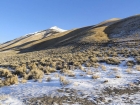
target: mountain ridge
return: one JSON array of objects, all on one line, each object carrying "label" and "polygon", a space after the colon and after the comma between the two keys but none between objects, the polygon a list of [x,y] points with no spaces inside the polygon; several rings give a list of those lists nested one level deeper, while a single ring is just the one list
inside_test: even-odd
[{"label": "mountain ridge", "polygon": [[[139,31],[140,23],[140,15],[135,15],[123,19],[115,18],[114,18],[101,22],[100,23],[95,25],[78,28],[77,28],[70,30],[65,30],[61,29],[56,26],[54,26],[49,29],[41,31],[26,35],[25,37],[11,43],[10,42],[2,44],[0,48],[2,50],[0,51],[13,50],[19,50],[17,51],[23,50],[27,51],[28,50],[30,51],[47,49],[48,48],[64,46],[69,45],[77,46],[77,44],[90,43],[107,43],[112,40],[116,40],[117,37],[117,40],[122,40],[123,36],[125,38],[127,35],[128,39],[126,40],[131,40],[130,36],[133,37],[133,38],[131,39],[135,39],[135,34],[137,33],[139,37],[140,29]],[[114,37],[117,33],[119,35],[115,37]],[[123,30],[123,34],[122,32]],[[124,38],[123,40],[125,40]]]}]

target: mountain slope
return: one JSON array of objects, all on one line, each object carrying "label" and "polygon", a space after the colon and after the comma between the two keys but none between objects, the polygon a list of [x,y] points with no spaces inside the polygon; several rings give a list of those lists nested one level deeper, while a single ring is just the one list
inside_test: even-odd
[{"label": "mountain slope", "polygon": [[53,27],[52,27],[49,29],[37,32],[29,34],[26,35],[19,38],[17,38],[13,40],[7,42],[1,45],[1,49],[5,50],[8,49],[15,48],[26,43],[28,43],[43,39],[44,38],[54,34],[59,33],[66,31],[66,30],[61,29],[55,26]]},{"label": "mountain slope", "polygon": [[6,43],[2,44],[0,49],[3,51],[6,50],[17,50],[26,52],[27,51],[33,51],[46,49],[51,48],[57,48],[63,46],[69,45],[76,46],[80,44],[89,43],[106,43],[110,40],[118,40],[122,41],[126,40],[137,39],[139,38],[140,28],[140,15],[136,15],[126,18],[122,19],[114,18],[104,21],[96,25],[79,28],[66,31],[67,30],[63,30],[55,26],[47,30],[45,30],[31,34],[29,34],[25,36]]},{"label": "mountain slope", "polygon": [[123,19],[109,26],[105,29],[105,33],[108,34],[109,38],[117,38],[128,37],[136,35],[134,34],[139,34],[140,32],[140,15],[136,15],[126,18]]}]

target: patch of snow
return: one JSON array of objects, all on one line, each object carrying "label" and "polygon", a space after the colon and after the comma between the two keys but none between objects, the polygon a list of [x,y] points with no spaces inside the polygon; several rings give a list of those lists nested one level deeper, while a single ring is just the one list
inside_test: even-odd
[{"label": "patch of snow", "polygon": [[56,31],[61,32],[67,31],[68,30],[64,30],[56,26],[54,26],[49,29],[52,29]]},{"label": "patch of snow", "polygon": [[24,105],[21,101],[13,97],[9,96],[4,96],[0,95],[0,105]]}]

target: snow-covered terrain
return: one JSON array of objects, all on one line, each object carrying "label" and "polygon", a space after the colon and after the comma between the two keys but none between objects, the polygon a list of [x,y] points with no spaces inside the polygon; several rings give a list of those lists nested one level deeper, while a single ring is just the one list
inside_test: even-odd
[{"label": "snow-covered terrain", "polygon": [[[79,69],[74,70],[75,76],[73,77],[66,76],[66,78],[69,82],[69,85],[63,86],[61,84],[58,77],[55,77],[56,73],[53,73],[49,75],[45,75],[43,81],[41,82],[34,82],[33,80],[29,80],[27,83],[23,84],[19,83],[18,85],[7,86],[0,88],[0,93],[1,97],[3,96],[7,96],[8,94],[8,97],[0,99],[0,104],[4,105],[8,104],[9,105],[17,105],[16,102],[21,104],[17,104],[19,105],[23,105],[19,102],[24,100],[28,98],[41,96],[46,95],[53,97],[54,96],[63,96],[64,94],[58,92],[57,89],[65,88],[74,89],[81,92],[80,94],[85,94],[80,97],[84,98],[88,96],[90,100],[92,100],[96,97],[100,97],[101,93],[104,98],[105,96],[105,102],[101,102],[102,105],[104,105],[107,101],[111,100],[112,101],[108,104],[111,105],[126,105],[125,101],[133,101],[127,104],[127,105],[136,104],[140,104],[138,96],[139,97],[140,96],[139,92],[130,94],[125,93],[127,94],[118,95],[114,93],[114,96],[110,96],[102,93],[105,88],[109,87],[111,88],[124,89],[128,87],[135,86],[137,85],[133,83],[136,81],[140,81],[140,71],[136,70],[135,67],[131,68],[129,68],[125,65],[127,60],[133,60],[133,58],[128,58],[119,65],[112,65],[104,63],[101,63],[99,67],[98,68],[94,68],[92,67],[88,68],[84,67],[86,71],[86,72],[83,71]],[[51,81],[46,81],[46,77],[51,77]],[[98,78],[93,80],[92,75],[98,76]],[[105,68],[104,70],[101,68],[102,64]],[[64,74],[59,74],[59,70],[58,72],[59,76]],[[137,87],[140,87],[138,84]]]}]

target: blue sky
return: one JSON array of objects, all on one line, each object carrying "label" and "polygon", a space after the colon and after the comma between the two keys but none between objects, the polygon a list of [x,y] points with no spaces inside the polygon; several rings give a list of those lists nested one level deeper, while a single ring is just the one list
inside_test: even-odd
[{"label": "blue sky", "polygon": [[67,29],[68,30],[74,28],[82,27],[84,26],[93,25],[105,20],[112,18],[123,18],[140,13],[140,0],[0,0],[0,43],[11,40],[26,34],[42,30],[49,28],[53,26],[57,26],[63,29]]}]

